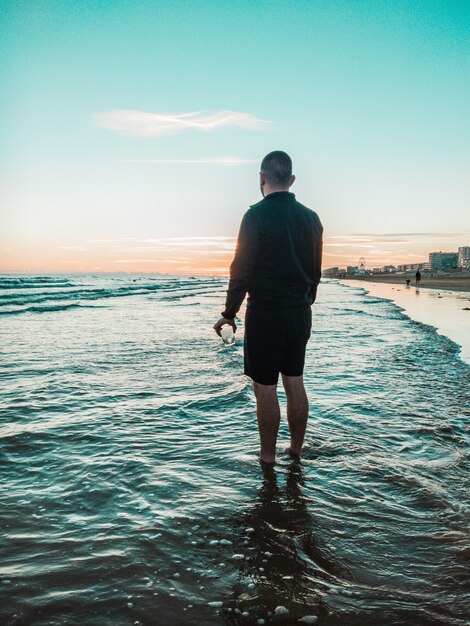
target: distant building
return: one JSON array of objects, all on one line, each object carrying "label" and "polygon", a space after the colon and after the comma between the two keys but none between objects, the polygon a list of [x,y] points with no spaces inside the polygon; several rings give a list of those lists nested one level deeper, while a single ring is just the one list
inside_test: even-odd
[{"label": "distant building", "polygon": [[458,266],[459,268],[470,269],[470,246],[464,246],[458,248]]},{"label": "distant building", "polygon": [[322,276],[327,277],[338,277],[340,273],[339,267],[332,267],[326,269],[322,271]]},{"label": "distant building", "polygon": [[358,273],[359,268],[357,267],[359,266],[347,266],[346,270],[347,274],[354,274]]},{"label": "distant building", "polygon": [[382,271],[385,273],[395,273],[397,270],[396,266],[392,265],[387,265],[382,268]]},{"label": "distant building", "polygon": [[430,269],[429,264],[430,263],[421,263],[406,264],[398,265],[397,268],[396,268],[398,272],[414,272],[418,270]]},{"label": "distant building", "polygon": [[441,252],[433,252],[429,254],[429,261],[431,270],[436,270],[447,271],[458,267],[458,252]]}]

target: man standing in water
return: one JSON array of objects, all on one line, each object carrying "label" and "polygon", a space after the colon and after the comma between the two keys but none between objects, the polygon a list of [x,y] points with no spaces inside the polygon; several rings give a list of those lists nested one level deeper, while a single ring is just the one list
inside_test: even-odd
[{"label": "man standing in water", "polygon": [[277,385],[280,372],[287,399],[287,414],[291,440],[288,450],[292,457],[300,458],[307,422],[309,405],[303,382],[303,374],[306,346],[311,333],[313,304],[321,277],[321,264],[323,227],[317,214],[297,201],[294,194],[288,190],[295,181],[290,156],[282,151],[273,151],[263,158],[260,170],[260,188],[264,199],[250,207],[242,217],[234,258],[230,266],[230,277],[224,312],[213,328],[219,336],[223,324],[230,324],[236,332],[235,316],[248,292],[245,319],[244,354],[244,373],[252,379],[257,407],[257,417],[260,439],[260,462],[271,464],[275,462],[277,436],[280,422],[280,408],[277,393]]}]

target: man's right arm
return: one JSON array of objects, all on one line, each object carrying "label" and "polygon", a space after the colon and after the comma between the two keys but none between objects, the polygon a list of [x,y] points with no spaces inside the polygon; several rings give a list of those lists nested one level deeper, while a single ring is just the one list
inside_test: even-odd
[{"label": "man's right arm", "polygon": [[225,308],[221,313],[222,317],[229,319],[233,319],[236,315],[242,303],[251,284],[254,266],[257,254],[259,241],[259,237],[257,225],[252,211],[250,208],[244,215],[241,222],[238,235],[234,258],[230,266],[230,276],[226,299]]}]

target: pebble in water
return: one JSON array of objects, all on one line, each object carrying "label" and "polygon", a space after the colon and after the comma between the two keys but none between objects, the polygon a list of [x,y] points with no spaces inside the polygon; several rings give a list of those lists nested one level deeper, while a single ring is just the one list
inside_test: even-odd
[{"label": "pebble in water", "polygon": [[317,616],[311,615],[306,615],[298,620],[299,623],[306,624],[315,624],[317,621],[318,620]]},{"label": "pebble in water", "polygon": [[242,560],[246,557],[242,554],[234,554],[232,558],[236,561]]},{"label": "pebble in water", "polygon": [[232,545],[233,542],[229,540],[225,539],[221,539],[219,543],[221,544],[219,545],[224,545],[229,546],[227,545]]},{"label": "pebble in water", "polygon": [[209,606],[213,608],[219,608],[223,606],[223,602],[221,601],[212,601],[208,603],[208,607]]},{"label": "pebble in water", "polygon": [[281,605],[275,608],[274,614],[277,616],[283,616],[288,614],[289,612],[289,610],[285,607]]}]

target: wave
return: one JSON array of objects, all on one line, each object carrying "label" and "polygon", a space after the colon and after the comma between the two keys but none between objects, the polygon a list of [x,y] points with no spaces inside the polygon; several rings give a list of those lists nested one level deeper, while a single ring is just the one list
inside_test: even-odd
[{"label": "wave", "polygon": [[[364,300],[358,301],[359,304],[366,304],[368,307],[372,305],[387,305],[388,311],[393,311],[396,317],[401,319],[414,327],[419,327],[427,332],[430,343],[427,347],[429,351],[432,346],[437,347],[438,345],[451,354],[461,358],[463,363],[466,360],[462,359],[462,354],[463,343],[457,338],[442,334],[438,327],[428,322],[423,322],[415,319],[409,311],[393,300],[393,294],[388,297],[383,297],[370,294],[366,288],[346,285],[339,283],[342,288],[358,291],[364,296]],[[372,317],[387,317],[382,315],[376,315],[358,310],[354,312],[359,315],[363,313]]]},{"label": "wave", "polygon": [[0,276],[0,290],[23,289],[34,289],[48,287],[48,288],[61,287],[69,287],[78,286],[72,282],[67,278],[50,276],[22,277]]},{"label": "wave", "polygon": [[68,310],[79,308],[97,308],[99,309],[108,307],[100,305],[85,305],[78,303],[71,303],[69,304],[48,305],[40,306],[34,305],[22,309],[18,309],[10,311],[0,311],[0,315],[15,315],[25,313],[38,313],[59,311]]},{"label": "wave", "polygon": [[17,278],[2,277],[0,281],[0,287],[5,290],[9,289],[11,293],[1,293],[0,298],[0,307],[13,306],[36,305],[40,303],[73,300],[97,300],[138,295],[165,294],[167,298],[172,299],[201,295],[208,293],[207,288],[220,288],[221,283],[220,279],[205,279],[195,283],[194,279],[161,279],[156,282],[150,282],[146,277],[142,282],[135,278],[129,284],[129,278],[125,278],[125,285],[116,285],[116,279],[102,286],[78,284],[70,282],[66,279],[55,279],[51,276],[49,281],[43,281],[43,277],[38,277],[21,280]]}]

